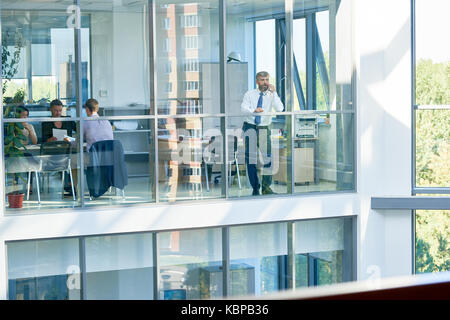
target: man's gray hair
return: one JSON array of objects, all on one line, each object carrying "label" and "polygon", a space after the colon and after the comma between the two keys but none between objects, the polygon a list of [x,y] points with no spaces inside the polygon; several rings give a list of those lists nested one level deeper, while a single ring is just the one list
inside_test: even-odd
[{"label": "man's gray hair", "polygon": [[255,79],[256,77],[256,81],[258,78],[264,77],[268,77],[269,75],[269,73],[265,71],[261,71],[257,73]]}]

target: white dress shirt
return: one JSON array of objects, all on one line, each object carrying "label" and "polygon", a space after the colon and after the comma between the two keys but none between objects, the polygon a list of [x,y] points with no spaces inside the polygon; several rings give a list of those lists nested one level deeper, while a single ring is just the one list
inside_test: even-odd
[{"label": "white dress shirt", "polygon": [[255,125],[255,116],[261,116],[261,122],[258,126],[266,126],[270,125],[273,115],[264,116],[265,113],[276,112],[283,112],[283,104],[280,99],[278,95],[275,91],[271,92],[268,90],[263,93],[263,102],[262,107],[264,111],[259,113],[254,112],[257,107],[257,105],[260,95],[259,89],[254,89],[246,92],[244,96],[243,101],[241,107],[242,112],[250,114],[245,120],[247,123]]}]

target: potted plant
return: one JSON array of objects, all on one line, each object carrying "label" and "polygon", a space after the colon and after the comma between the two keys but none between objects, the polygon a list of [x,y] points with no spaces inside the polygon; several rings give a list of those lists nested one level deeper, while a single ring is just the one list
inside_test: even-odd
[{"label": "potted plant", "polygon": [[[24,153],[25,148],[24,143],[27,138],[23,135],[22,131],[25,127],[19,122],[13,122],[5,124],[4,150],[6,173],[7,179],[12,182],[12,186],[7,190],[9,206],[17,208],[22,206],[23,197],[22,186],[18,184],[20,178],[25,183],[25,179],[20,175],[22,169],[20,168],[25,164]],[[11,34],[5,34],[2,43],[2,77],[5,81],[2,84],[2,92],[4,97],[7,88],[8,82],[17,74],[20,60],[20,53],[23,46],[23,38],[19,29],[14,34],[14,48],[11,52],[7,46],[11,41]],[[5,119],[11,117],[18,118],[18,113],[17,106],[23,102],[25,97],[25,91],[19,88],[16,92],[11,102],[4,99],[4,106],[3,115]]]},{"label": "potted plant", "polygon": [[[22,172],[26,172],[26,159],[24,159],[24,150],[26,150],[24,143],[27,138],[23,135],[22,131],[24,128],[23,124],[19,122],[6,123],[4,142],[4,147],[6,174],[9,181],[12,181],[12,186],[9,187],[8,197],[9,207],[19,208],[22,207],[23,196],[24,196],[22,185],[18,184],[20,178],[25,184],[25,179],[19,174]],[[12,108],[14,113],[17,115],[20,111],[16,109],[15,105],[6,106],[5,114],[10,114]]]}]

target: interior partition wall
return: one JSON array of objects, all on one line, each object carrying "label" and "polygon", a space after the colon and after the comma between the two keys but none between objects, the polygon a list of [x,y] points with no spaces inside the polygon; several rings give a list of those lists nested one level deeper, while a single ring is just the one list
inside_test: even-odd
[{"label": "interior partition wall", "polygon": [[[260,296],[285,290],[346,282],[355,280],[355,217],[337,218],[259,224],[200,229],[87,236],[56,239],[40,239],[6,242],[7,260],[8,298],[12,300],[121,300],[125,299],[141,300],[212,299],[226,297]],[[288,269],[291,264],[294,270]]]},{"label": "interior partition wall", "polygon": [[[238,2],[221,0],[192,2],[163,0],[123,2],[85,1],[6,1],[1,5],[3,110],[2,118],[3,158],[2,175],[4,179],[2,202],[6,212],[37,212],[51,209],[145,203],[163,203],[187,200],[230,199],[253,196],[253,187],[259,182],[261,196],[291,195],[315,192],[350,192],[355,190],[354,132],[355,120],[351,0],[283,0]],[[88,98],[98,99],[100,119],[110,121],[114,138],[122,144],[128,183],[123,190],[112,189],[97,198],[90,193],[88,166],[91,160],[84,129],[93,118],[87,116],[83,106]],[[264,112],[264,126],[257,131],[244,129],[244,123],[252,123],[254,116],[240,108],[246,92],[256,89],[256,73],[266,71],[282,106]],[[75,139],[66,155],[71,164],[62,170],[49,170],[42,148],[55,121],[64,122],[63,133]],[[24,193],[23,208],[10,208],[9,193]],[[50,103],[55,98],[63,102],[61,113],[51,112]],[[257,156],[251,159],[246,144],[257,144]],[[31,138],[33,130],[37,141]]]}]

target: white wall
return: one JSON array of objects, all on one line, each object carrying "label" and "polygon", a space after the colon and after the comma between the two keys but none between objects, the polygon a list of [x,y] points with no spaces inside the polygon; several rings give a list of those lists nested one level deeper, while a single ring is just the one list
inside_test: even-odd
[{"label": "white wall", "polygon": [[[93,95],[103,107],[122,107],[132,103],[149,104],[149,68],[148,59],[144,57],[148,52],[148,35],[146,31],[143,13],[127,12],[116,12],[112,13],[93,13],[91,20],[91,38]],[[100,90],[106,91],[107,95],[103,96],[99,95]]]},{"label": "white wall", "polygon": [[411,221],[410,212],[378,212],[370,209],[370,196],[411,196],[411,111],[410,4],[409,0],[387,1],[355,0],[355,31],[358,85],[357,158],[357,182],[361,210],[358,223],[358,279],[365,279],[379,275],[383,277],[411,274]]}]

